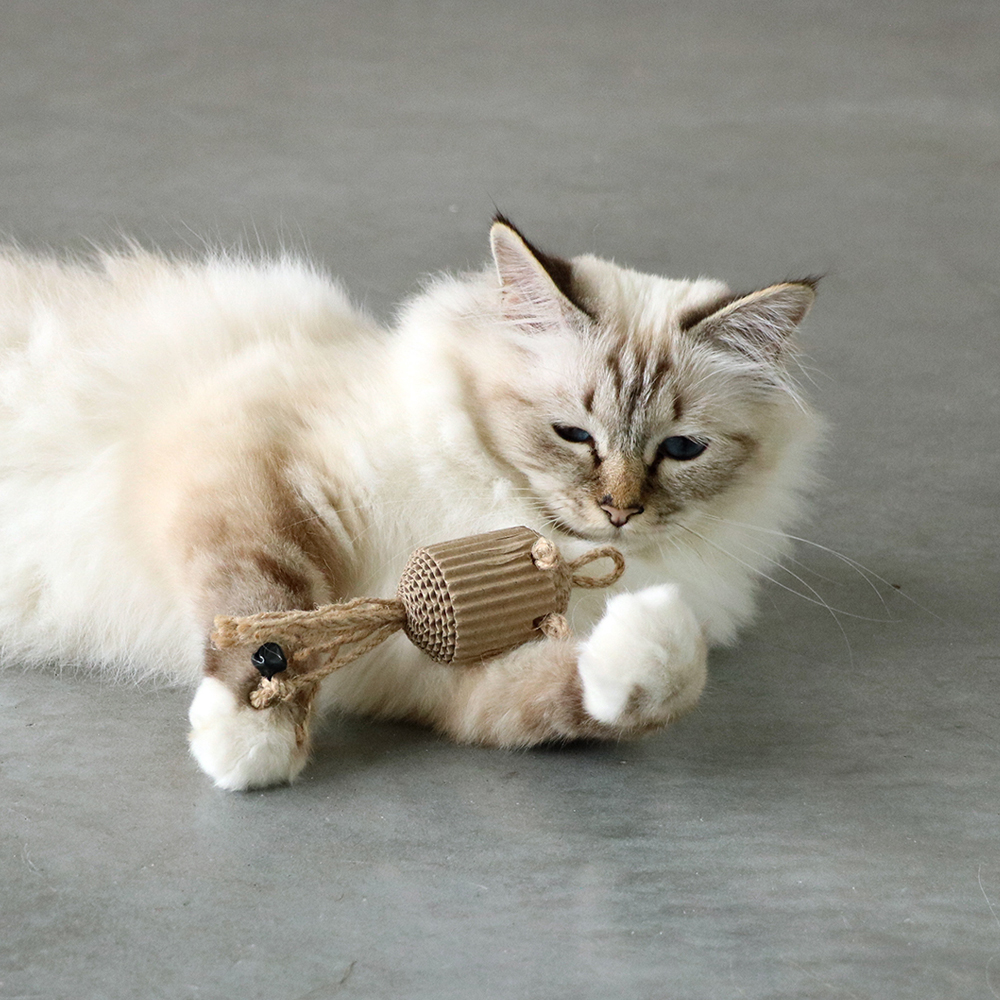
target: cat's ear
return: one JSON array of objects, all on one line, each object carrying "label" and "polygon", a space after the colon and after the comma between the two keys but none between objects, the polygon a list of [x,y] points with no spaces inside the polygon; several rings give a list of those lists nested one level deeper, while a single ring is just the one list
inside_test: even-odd
[{"label": "cat's ear", "polygon": [[494,220],[490,232],[491,251],[500,283],[502,308],[505,318],[532,332],[562,327],[568,323],[577,327],[586,317],[585,311],[572,300],[572,267],[569,261],[540,252],[505,218],[498,215]]},{"label": "cat's ear", "polygon": [[815,298],[818,279],[811,278],[777,284],[743,296],[729,297],[681,321],[681,328],[695,338],[713,341],[748,356],[755,361],[766,363],[778,363],[788,348],[792,335],[808,313]]}]

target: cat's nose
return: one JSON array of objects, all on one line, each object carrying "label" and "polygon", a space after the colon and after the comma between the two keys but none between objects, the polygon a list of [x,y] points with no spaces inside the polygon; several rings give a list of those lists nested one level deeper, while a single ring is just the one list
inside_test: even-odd
[{"label": "cat's nose", "polygon": [[637,506],[622,508],[616,507],[610,502],[612,498],[608,497],[600,505],[607,515],[612,525],[616,527],[621,527],[628,522],[631,517],[643,513],[645,507]]}]

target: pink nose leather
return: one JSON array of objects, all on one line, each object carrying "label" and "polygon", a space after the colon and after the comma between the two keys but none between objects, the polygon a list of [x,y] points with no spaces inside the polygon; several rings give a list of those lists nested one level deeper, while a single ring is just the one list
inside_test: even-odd
[{"label": "pink nose leather", "polygon": [[601,509],[605,511],[612,525],[619,527],[623,526],[634,515],[641,514],[644,509],[642,506],[631,507],[622,509],[609,504],[601,504]]}]

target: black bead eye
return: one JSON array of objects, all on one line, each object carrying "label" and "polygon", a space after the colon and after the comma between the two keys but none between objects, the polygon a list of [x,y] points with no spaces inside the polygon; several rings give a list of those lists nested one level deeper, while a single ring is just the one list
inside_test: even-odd
[{"label": "black bead eye", "polygon": [[574,443],[589,443],[593,442],[593,438],[591,434],[582,428],[554,424],[553,429],[560,437],[569,442]]},{"label": "black bead eye", "polygon": [[670,458],[677,461],[689,461],[701,455],[708,447],[707,443],[686,436],[673,436],[666,439],[660,444],[657,454],[658,458]]},{"label": "black bead eye", "polygon": [[287,667],[287,659],[281,646],[276,643],[268,642],[258,648],[251,658],[251,662],[264,678],[269,680],[277,673],[284,671]]}]

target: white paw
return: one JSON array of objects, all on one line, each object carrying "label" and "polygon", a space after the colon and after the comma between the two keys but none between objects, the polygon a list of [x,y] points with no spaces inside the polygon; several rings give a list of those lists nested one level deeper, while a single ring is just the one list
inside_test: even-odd
[{"label": "white paw", "polygon": [[189,711],[189,718],[192,728],[189,737],[191,751],[201,767],[213,780],[218,787],[230,790],[245,790],[289,782],[299,774],[307,760],[308,752],[305,742],[297,739],[295,722],[290,714],[280,709],[257,710],[249,706],[240,706],[233,694],[220,680],[207,676],[200,684]]},{"label": "white paw", "polygon": [[609,601],[604,614],[581,649],[578,668],[582,683],[584,708],[595,720],[608,724],[620,723],[626,713],[640,716],[634,721],[667,721],[694,706],[703,688],[706,678],[706,645],[700,626],[675,585],[661,585],[634,593],[618,595]]}]

